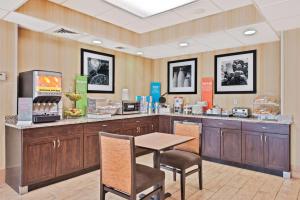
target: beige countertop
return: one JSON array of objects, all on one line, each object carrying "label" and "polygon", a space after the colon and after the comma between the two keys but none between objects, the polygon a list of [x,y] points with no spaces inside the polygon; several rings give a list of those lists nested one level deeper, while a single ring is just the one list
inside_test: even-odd
[{"label": "beige countertop", "polygon": [[[33,124],[27,125],[19,125],[14,121],[12,120],[5,123],[6,126],[18,129],[23,129],[40,128],[45,127],[58,126],[76,124],[80,124],[96,122],[125,119],[141,117],[154,116],[156,116],[156,114],[133,114],[131,115],[115,115],[111,117],[107,118],[99,119],[90,119],[85,117],[74,119],[65,119],[54,122],[48,123]],[[172,114],[158,114],[158,115],[183,117],[211,119],[232,120],[244,122],[261,123],[267,123],[284,124],[289,125],[293,123],[291,120],[279,121],[270,121],[260,120],[253,118],[246,118],[226,117],[212,116],[198,115],[194,115]]]}]

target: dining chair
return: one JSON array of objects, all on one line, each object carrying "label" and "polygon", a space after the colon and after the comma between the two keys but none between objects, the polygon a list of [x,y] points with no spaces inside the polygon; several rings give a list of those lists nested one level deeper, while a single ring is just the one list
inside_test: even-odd
[{"label": "dining chair", "polygon": [[[161,154],[160,163],[161,161],[161,167],[165,169],[173,172],[173,178],[176,182],[176,173],[180,173],[180,178],[181,196],[181,200],[185,200],[185,183],[186,177],[195,173],[198,172],[199,185],[199,189],[202,190],[203,179],[202,178],[202,169],[201,146],[202,124],[188,123],[175,123],[174,128],[174,133],[177,135],[194,137],[194,139],[186,143],[177,146],[173,149],[165,152]],[[187,172],[187,170],[193,166],[197,166],[197,168]]]},{"label": "dining chair", "polygon": [[154,190],[145,195],[140,199],[144,200],[148,200],[157,195],[160,200],[164,200],[165,188],[165,174],[163,171],[139,164],[136,164],[135,149],[135,144],[134,137],[130,136],[111,134],[109,133],[99,132],[100,158],[100,164],[101,168],[100,173],[100,200],[105,200],[106,193],[110,192],[129,200],[136,200],[138,194],[154,186]]}]

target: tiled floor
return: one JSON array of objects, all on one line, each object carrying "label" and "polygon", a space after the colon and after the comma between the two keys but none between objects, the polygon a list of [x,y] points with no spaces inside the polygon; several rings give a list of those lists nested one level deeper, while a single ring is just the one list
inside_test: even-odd
[{"label": "tiled floor", "polygon": [[[300,200],[300,180],[285,180],[279,177],[251,171],[223,165],[204,161],[203,165],[204,183],[204,189],[199,191],[198,186],[198,182],[196,174],[189,177],[187,181],[186,195],[186,199],[191,200],[202,200],[206,199],[215,200],[217,199],[222,200],[230,199],[231,200],[251,200],[249,199],[260,200],[264,199],[267,200]],[[99,170],[91,173],[33,191],[25,195],[20,196],[13,191],[8,185],[0,185],[0,200],[99,200]],[[171,173],[167,171],[166,187],[166,191],[172,193],[172,197],[168,199],[170,200],[180,199],[179,182],[173,182]],[[138,163],[151,164],[152,159],[151,154],[138,159]],[[119,200],[120,198],[111,194],[107,194],[107,200]]]}]

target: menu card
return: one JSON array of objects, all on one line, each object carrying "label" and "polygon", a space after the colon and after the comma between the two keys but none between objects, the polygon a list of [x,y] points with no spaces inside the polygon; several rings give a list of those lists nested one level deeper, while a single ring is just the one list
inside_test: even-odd
[{"label": "menu card", "polygon": [[18,98],[18,125],[28,125],[32,124],[33,106],[33,99],[31,98]]}]

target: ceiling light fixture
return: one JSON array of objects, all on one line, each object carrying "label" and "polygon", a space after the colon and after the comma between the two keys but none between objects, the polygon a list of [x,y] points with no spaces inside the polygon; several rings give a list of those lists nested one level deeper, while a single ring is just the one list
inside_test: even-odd
[{"label": "ceiling light fixture", "polygon": [[95,44],[99,45],[102,44],[102,41],[98,40],[93,40],[92,42]]},{"label": "ceiling light fixture", "polygon": [[139,55],[143,55],[143,52],[141,51],[139,51],[135,54]]},{"label": "ceiling light fixture", "polygon": [[256,34],[257,32],[255,29],[251,28],[247,29],[242,33],[246,36],[252,36]]},{"label": "ceiling light fixture", "polygon": [[135,15],[142,17],[147,17],[167,11],[193,2],[196,0],[163,0],[165,1],[159,0],[109,0],[104,0],[107,2],[113,5],[129,12]]},{"label": "ceiling light fixture", "polygon": [[187,42],[183,42],[179,43],[180,48],[181,47],[185,47],[189,46],[189,43]]}]

